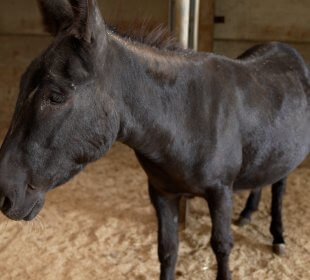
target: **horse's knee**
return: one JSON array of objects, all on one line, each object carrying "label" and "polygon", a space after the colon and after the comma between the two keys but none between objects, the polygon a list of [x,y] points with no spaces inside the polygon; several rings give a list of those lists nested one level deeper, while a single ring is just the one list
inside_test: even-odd
[{"label": "horse's knee", "polygon": [[216,237],[211,237],[211,246],[213,250],[216,255],[228,256],[230,253],[233,247],[234,243],[233,239],[231,235],[228,235],[230,236],[220,238]]},{"label": "horse's knee", "polygon": [[166,253],[159,254],[159,260],[161,264],[161,265],[166,266],[170,266],[175,264],[177,257],[176,253],[174,252],[164,252]]},{"label": "horse's knee", "polygon": [[158,253],[160,263],[164,265],[171,265],[175,263],[177,256],[178,246],[178,242],[177,242],[174,240],[167,240],[159,242]]}]

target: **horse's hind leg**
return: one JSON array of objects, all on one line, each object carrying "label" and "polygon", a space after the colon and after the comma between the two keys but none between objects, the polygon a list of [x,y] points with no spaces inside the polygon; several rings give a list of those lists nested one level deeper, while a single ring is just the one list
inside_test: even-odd
[{"label": "horse's hind leg", "polygon": [[286,185],[286,178],[285,178],[281,180],[272,185],[272,198],[271,213],[272,219],[270,227],[270,231],[274,239],[273,240],[273,250],[275,254],[281,255],[285,253],[285,245],[283,234],[282,210],[282,206]]},{"label": "horse's hind leg", "polygon": [[237,225],[242,226],[246,225],[250,223],[252,214],[256,211],[258,210],[259,203],[261,198],[262,189],[258,189],[251,191],[251,192],[247,200],[246,205],[242,212],[241,212],[239,217],[237,221],[236,222]]}]

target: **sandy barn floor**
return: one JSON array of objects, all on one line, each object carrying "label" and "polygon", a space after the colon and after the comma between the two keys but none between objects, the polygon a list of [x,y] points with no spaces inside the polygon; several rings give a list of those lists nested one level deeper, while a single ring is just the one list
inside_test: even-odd
[{"label": "sandy barn floor", "polygon": [[[156,252],[156,224],[154,212],[149,202],[146,185],[146,177],[137,162],[132,151],[120,144],[116,144],[108,156],[96,163],[91,165],[82,173],[65,186],[54,191],[48,195],[45,207],[39,218],[30,223],[9,221],[1,215],[0,220],[0,280],[12,279],[77,280],[105,279],[110,280],[157,280],[159,269]],[[255,216],[252,224],[244,228],[232,226],[235,238],[235,245],[231,258],[231,268],[234,273],[233,279],[287,280],[310,279],[310,163],[305,163],[289,177],[288,189],[284,207],[284,219],[286,231],[287,255],[281,258],[272,253],[270,245],[272,240],[268,230],[270,221],[269,213],[270,197],[270,188],[265,189],[259,212]],[[179,280],[198,280],[215,279],[216,263],[209,244],[210,234],[210,220],[206,204],[203,200],[197,199],[192,202],[189,225],[185,232],[181,232],[181,245],[177,273]],[[11,37],[0,37],[0,143],[8,127],[18,88],[19,77],[24,67],[48,43],[49,39],[40,37]],[[245,202],[246,194],[235,194],[235,219]]]}]

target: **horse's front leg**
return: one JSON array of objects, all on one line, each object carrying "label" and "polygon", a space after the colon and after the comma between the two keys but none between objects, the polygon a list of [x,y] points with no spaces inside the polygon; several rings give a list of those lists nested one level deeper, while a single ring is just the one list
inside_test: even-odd
[{"label": "horse's front leg", "polygon": [[229,257],[231,250],[233,246],[233,240],[231,232],[232,201],[232,187],[228,186],[223,186],[221,187],[213,188],[206,193],[206,199],[208,203],[210,213],[212,222],[211,245],[216,257],[218,266],[217,280],[231,280],[231,274],[229,268]]},{"label": "horse's front leg", "polygon": [[158,220],[158,254],[161,267],[160,280],[175,280],[175,268],[177,260],[178,248],[179,241],[178,240],[178,220],[179,208],[180,196],[167,196],[160,194],[149,182],[149,192],[151,201],[155,208]]}]

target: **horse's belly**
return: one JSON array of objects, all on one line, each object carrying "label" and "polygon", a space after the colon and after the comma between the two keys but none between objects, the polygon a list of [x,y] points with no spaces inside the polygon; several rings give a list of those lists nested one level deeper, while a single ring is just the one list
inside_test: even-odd
[{"label": "horse's belly", "polygon": [[296,139],[289,141],[277,142],[275,146],[271,145],[264,150],[256,151],[253,156],[248,157],[234,183],[234,190],[250,189],[256,187],[260,187],[272,184],[284,178],[302,162],[309,153],[309,144],[305,137],[302,141],[296,142]]}]

